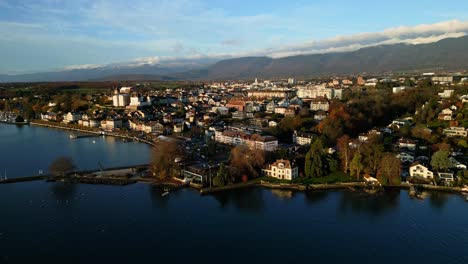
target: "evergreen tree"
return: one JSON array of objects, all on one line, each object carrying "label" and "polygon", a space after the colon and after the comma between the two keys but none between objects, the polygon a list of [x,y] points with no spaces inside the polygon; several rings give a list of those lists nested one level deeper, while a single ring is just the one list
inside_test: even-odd
[{"label": "evergreen tree", "polygon": [[324,152],[323,148],[323,144],[321,140],[317,138],[313,138],[310,149],[306,155],[305,160],[305,171],[306,177],[310,178],[321,177],[325,176],[327,172],[326,170],[327,158]]}]

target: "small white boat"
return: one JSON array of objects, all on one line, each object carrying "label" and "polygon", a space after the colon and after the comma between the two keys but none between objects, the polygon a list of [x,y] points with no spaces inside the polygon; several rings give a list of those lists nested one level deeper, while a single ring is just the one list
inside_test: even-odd
[{"label": "small white boat", "polygon": [[468,186],[465,185],[461,190],[461,192],[463,192],[468,193]]},{"label": "small white boat", "polygon": [[93,139],[92,143],[96,143],[95,139],[94,141]]},{"label": "small white boat", "polygon": [[167,196],[169,193],[169,191],[167,191],[161,194],[163,195],[160,196]]}]

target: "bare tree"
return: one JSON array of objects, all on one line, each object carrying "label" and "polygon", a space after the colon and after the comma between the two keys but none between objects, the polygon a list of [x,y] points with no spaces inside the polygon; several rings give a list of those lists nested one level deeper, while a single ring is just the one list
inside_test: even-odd
[{"label": "bare tree", "polygon": [[72,172],[75,168],[73,161],[70,157],[66,157],[65,156],[57,158],[53,161],[49,167],[49,172],[54,176],[64,176],[68,173]]},{"label": "bare tree", "polygon": [[256,177],[259,175],[259,171],[264,164],[265,160],[265,156],[262,150],[252,150],[245,146],[240,145],[235,147],[231,150],[230,161],[230,165],[238,170],[238,176],[245,174],[249,176],[249,178]]},{"label": "bare tree", "polygon": [[174,174],[176,163],[183,159],[183,149],[180,143],[174,140],[170,139],[168,140],[160,140],[152,150],[151,161],[151,170],[154,176],[161,178],[165,178],[173,176]]}]

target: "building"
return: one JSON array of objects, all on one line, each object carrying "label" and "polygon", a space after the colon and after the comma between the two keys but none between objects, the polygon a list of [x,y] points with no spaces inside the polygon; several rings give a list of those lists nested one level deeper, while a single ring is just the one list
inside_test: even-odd
[{"label": "building", "polygon": [[438,119],[439,120],[446,121],[450,121],[452,120],[453,112],[450,108],[446,108],[442,110],[440,114],[439,112]]},{"label": "building", "polygon": [[310,110],[315,111],[328,111],[329,109],[329,101],[325,98],[317,98],[313,100],[312,99],[310,106]]},{"label": "building", "polygon": [[468,130],[463,127],[450,127],[445,129],[444,128],[443,132],[446,136],[451,137],[467,137],[468,135]]},{"label": "building", "polygon": [[129,105],[130,103],[130,96],[127,92],[131,90],[131,87],[122,87],[119,93],[119,90],[115,89],[114,94],[112,97],[113,105],[115,107],[124,107]]},{"label": "building", "polygon": [[395,94],[400,92],[406,89],[406,87],[404,86],[400,86],[398,87],[393,87],[392,89],[392,93]]},{"label": "building", "polygon": [[102,127],[109,131],[113,131],[111,130],[122,128],[123,124],[122,119],[114,119],[110,118],[106,120],[105,121],[104,125],[101,121],[101,127]]},{"label": "building", "polygon": [[266,151],[275,151],[278,146],[278,141],[275,137],[269,136],[262,136],[258,134],[254,134],[252,135],[248,133],[240,131],[228,130],[223,131],[219,130],[215,132],[215,141],[221,143],[231,145],[244,145],[252,149],[256,149]]},{"label": "building", "polygon": [[433,172],[423,165],[418,163],[416,163],[409,168],[409,173],[411,177],[419,177],[427,179],[433,179],[434,175]]},{"label": "building", "polygon": [[133,88],[131,87],[121,87],[120,89],[120,93],[124,94],[128,94],[132,92],[133,90]]},{"label": "building", "polygon": [[298,168],[294,163],[289,161],[290,160],[278,160],[270,165],[269,164],[267,168],[263,170],[263,173],[267,176],[272,177],[283,180],[293,180],[298,177]]},{"label": "building", "polygon": [[82,114],[78,113],[70,112],[65,115],[64,116],[63,123],[71,123],[76,122],[82,119]]},{"label": "building", "polygon": [[293,85],[297,83],[296,79],[292,78],[289,78],[288,80],[288,84],[289,84]]},{"label": "building", "polygon": [[360,86],[364,86],[366,82],[366,80],[361,76],[360,75],[357,79],[357,85]]},{"label": "building", "polygon": [[452,83],[454,80],[453,76],[435,76],[431,78],[433,82],[438,83]]},{"label": "building", "polygon": [[230,100],[226,105],[227,108],[229,109],[234,108],[238,110],[236,111],[241,111],[243,112],[246,105],[246,103],[245,101],[237,100]]},{"label": "building", "polygon": [[248,97],[257,98],[289,98],[293,96],[294,94],[294,92],[290,90],[251,90],[253,91],[248,91]]},{"label": "building", "polygon": [[[297,94],[298,97],[300,98],[313,99],[319,97],[323,97],[328,99],[332,99],[335,98],[335,89],[331,88],[326,88],[325,85],[316,85],[312,86],[309,85],[305,86],[298,87]],[[337,98],[340,99],[342,98]]]},{"label": "building", "polygon": [[452,95],[454,91],[455,90],[445,90],[441,93],[438,93],[438,95],[442,98],[450,98]]},{"label": "building", "polygon": [[142,96],[132,96],[130,99],[130,101],[129,106],[138,108],[139,107],[150,106],[151,104],[151,102],[146,98]]},{"label": "building", "polygon": [[299,145],[310,145],[312,141],[313,138],[317,136],[315,135],[310,133],[306,133],[302,132],[294,131],[293,136],[293,143]]},{"label": "building", "polygon": [[416,141],[415,141],[411,139],[405,139],[401,138],[403,139],[399,139],[398,144],[399,148],[402,149],[404,148],[409,150],[411,151],[415,151],[416,149]]},{"label": "building", "polygon": [[453,181],[454,179],[453,173],[449,172],[439,172],[438,171],[437,176],[439,180],[448,181]]}]

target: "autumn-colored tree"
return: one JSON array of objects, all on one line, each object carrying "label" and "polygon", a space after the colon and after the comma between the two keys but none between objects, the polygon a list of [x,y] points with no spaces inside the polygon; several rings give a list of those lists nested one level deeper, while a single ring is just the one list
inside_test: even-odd
[{"label": "autumn-colored tree", "polygon": [[49,172],[54,176],[62,176],[62,177],[71,172],[75,169],[75,166],[72,159],[69,157],[59,157],[53,161],[49,167]]},{"label": "autumn-colored tree", "polygon": [[326,136],[328,140],[328,143],[332,143],[336,142],[336,139],[343,135],[344,131],[352,128],[352,125],[350,121],[351,117],[345,104],[338,102],[332,102],[330,106],[330,113],[317,127],[318,132]]},{"label": "autumn-colored tree", "polygon": [[375,143],[371,141],[367,143],[362,145],[360,150],[362,155],[363,166],[366,172],[366,173],[370,174],[375,175],[380,164],[384,149],[383,145]]},{"label": "autumn-colored tree", "polygon": [[397,185],[401,183],[400,170],[400,159],[396,158],[394,154],[390,153],[384,153],[382,156],[378,170],[377,174],[377,178],[382,185]]},{"label": "autumn-colored tree", "polygon": [[165,178],[174,176],[176,168],[176,164],[182,160],[184,155],[183,149],[180,143],[172,139],[158,141],[153,148],[151,158],[150,168],[154,176],[161,178]]},{"label": "autumn-colored tree", "polygon": [[350,141],[350,137],[346,134],[337,139],[337,147],[342,167],[343,171],[347,174],[349,167],[349,163],[351,156],[351,151],[349,145]]},{"label": "autumn-colored tree", "polygon": [[259,172],[263,166],[265,162],[265,157],[263,151],[259,150],[252,150],[247,147],[248,146],[240,145],[235,147],[231,150],[230,159],[230,166],[236,169],[235,176],[239,177],[242,175],[247,175],[254,178],[259,176]]}]

